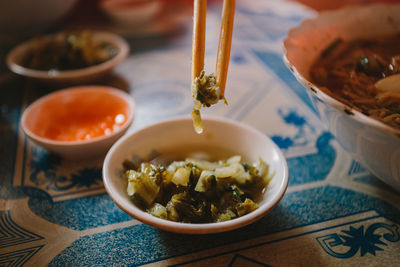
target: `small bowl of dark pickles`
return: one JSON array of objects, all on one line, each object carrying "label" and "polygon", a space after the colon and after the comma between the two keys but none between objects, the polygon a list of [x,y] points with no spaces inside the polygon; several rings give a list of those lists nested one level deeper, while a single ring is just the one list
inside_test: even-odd
[{"label": "small bowl of dark pickles", "polygon": [[119,36],[112,33],[100,31],[81,30],[79,31],[61,32],[49,35],[40,36],[27,41],[15,47],[8,55],[6,61],[10,70],[19,75],[50,85],[73,85],[97,81],[110,71],[127,57],[129,52],[129,46],[125,40]]}]

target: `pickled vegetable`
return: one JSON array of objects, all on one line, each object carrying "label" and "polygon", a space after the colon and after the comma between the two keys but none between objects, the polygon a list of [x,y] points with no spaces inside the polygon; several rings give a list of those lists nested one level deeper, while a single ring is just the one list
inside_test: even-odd
[{"label": "pickled vegetable", "polygon": [[218,102],[220,98],[220,88],[216,84],[215,76],[212,74],[206,76],[203,70],[200,75],[194,81],[191,88],[193,100],[194,100],[192,115],[193,123],[195,129],[197,133],[201,133],[203,130],[200,111],[201,107],[209,107],[214,104]]},{"label": "pickled vegetable", "polygon": [[[174,161],[167,166],[150,163],[142,163],[138,169],[126,169],[125,176],[128,181],[127,192],[135,204],[147,212],[157,217],[173,221],[189,223],[200,223],[219,222],[233,219],[247,214],[258,208],[257,202],[261,199],[265,189],[273,176],[270,172],[268,164],[261,159],[257,163],[250,165],[241,161],[241,156],[235,156],[216,162],[188,158],[183,161]],[[125,161],[124,166],[135,166]]]},{"label": "pickled vegetable", "polygon": [[23,65],[29,68],[40,70],[56,71],[69,70],[84,68],[102,63],[113,57],[117,54],[117,50],[112,44],[105,42],[96,42],[93,37],[93,34],[89,31],[78,31],[74,32],[67,32],[56,35],[50,39],[37,39],[31,53],[28,54],[24,60]]}]

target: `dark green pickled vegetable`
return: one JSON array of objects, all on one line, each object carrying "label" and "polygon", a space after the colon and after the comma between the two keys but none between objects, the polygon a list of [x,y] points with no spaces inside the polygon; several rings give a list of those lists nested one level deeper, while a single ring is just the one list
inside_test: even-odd
[{"label": "dark green pickled vegetable", "polygon": [[375,56],[377,55],[374,55],[370,56],[363,56],[359,61],[356,67],[358,71],[363,72],[368,75],[380,77],[384,77],[386,76],[385,71],[385,65],[381,63],[379,57]]},{"label": "dark green pickled vegetable", "polygon": [[220,89],[216,82],[215,76],[213,74],[205,75],[204,69],[197,78],[195,78],[194,82],[191,87],[192,95],[194,101],[192,114],[193,124],[196,132],[201,133],[203,130],[200,111],[201,107],[209,107],[212,105],[217,103],[220,99]]},{"label": "dark green pickled vegetable", "polygon": [[216,84],[216,80],[214,75],[213,74],[207,75],[206,76],[204,71],[202,71],[199,77],[196,78],[193,85],[192,86],[192,92],[194,99],[199,101],[204,107],[208,107],[218,102],[220,98],[220,89]]},{"label": "dark green pickled vegetable", "polygon": [[61,33],[55,36],[51,39],[42,39],[38,38],[35,42],[35,45],[32,50],[25,58],[22,65],[29,68],[40,70],[56,71],[80,69],[99,64],[115,56],[117,52],[116,48],[110,43],[94,41],[92,33],[89,31],[77,31],[73,32]]},{"label": "dark green pickled vegetable", "polygon": [[[136,170],[126,170],[126,176],[128,183],[127,192],[134,203],[154,216],[168,220],[189,223],[203,223],[225,221],[242,216],[258,208],[257,202],[262,197],[262,193],[272,177],[269,173],[269,166],[262,160],[255,164],[251,165],[241,162],[241,156],[235,156],[225,160],[211,162],[189,158],[184,161],[175,161],[167,166],[156,164],[144,163]],[[126,163],[123,166],[134,166]]]}]

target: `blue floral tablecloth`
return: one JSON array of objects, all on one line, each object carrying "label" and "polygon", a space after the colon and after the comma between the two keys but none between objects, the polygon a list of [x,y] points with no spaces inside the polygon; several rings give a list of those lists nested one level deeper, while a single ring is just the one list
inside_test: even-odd
[{"label": "blue floral tablecloth", "polygon": [[[257,128],[270,137],[282,150],[287,159],[290,176],[289,188],[281,201],[268,215],[253,224],[231,232],[209,235],[186,235],[164,232],[134,220],[117,207],[106,193],[102,183],[101,160],[78,162],[67,161],[49,153],[27,140],[19,126],[20,114],[29,103],[52,90],[3,72],[0,79],[0,266],[131,266],[135,265],[254,266],[400,266],[400,195],[374,177],[344,151],[322,124],[305,91],[282,62],[282,42],[289,28],[296,26],[304,18],[314,16],[314,12],[298,4],[284,1],[238,0],[226,94],[229,105],[219,104],[203,112],[237,120]],[[135,99],[137,105],[136,118],[130,131],[172,117],[189,114],[192,108],[190,85],[191,19],[189,13],[186,29],[172,35],[165,34],[157,37],[126,37],[133,49],[129,58],[117,68],[107,83],[128,91]],[[220,7],[217,2],[209,6],[207,24],[206,71],[214,72],[219,29]],[[137,49],[142,42],[142,49]]]}]

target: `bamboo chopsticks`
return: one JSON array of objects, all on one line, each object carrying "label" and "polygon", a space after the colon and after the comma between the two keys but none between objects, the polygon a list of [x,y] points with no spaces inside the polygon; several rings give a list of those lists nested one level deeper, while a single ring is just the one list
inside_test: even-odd
[{"label": "bamboo chopsticks", "polygon": [[[220,99],[224,99],[224,95],[226,82],[229,63],[232,37],[235,7],[235,0],[224,0],[223,5],[219,41],[216,64],[216,82],[220,89]],[[205,43],[206,21],[206,14],[207,0],[194,0],[194,7],[192,49],[192,57],[191,78],[193,83],[195,78],[199,76],[204,67]]]},{"label": "bamboo chopsticks", "polygon": [[206,14],[207,0],[195,0],[194,3],[193,26],[192,49],[192,54],[191,77],[191,81],[193,85],[193,81],[194,83],[195,78],[199,76],[204,67],[205,43],[206,21]]},{"label": "bamboo chopsticks", "polygon": [[206,21],[206,16],[207,0],[194,0],[193,23],[192,50],[191,78],[191,85],[192,96],[194,100],[193,105],[193,110],[191,114],[195,131],[199,134],[203,132],[203,126],[201,120],[200,107],[201,109],[201,102],[197,100],[197,93],[194,87],[196,78],[199,77],[204,68],[205,43]]},{"label": "bamboo chopsticks", "polygon": [[235,0],[224,0],[223,4],[221,24],[217,56],[216,69],[216,82],[220,89],[220,98],[222,99],[224,98],[225,86],[226,82],[229,63],[231,47],[233,26],[234,20],[235,4]]}]

